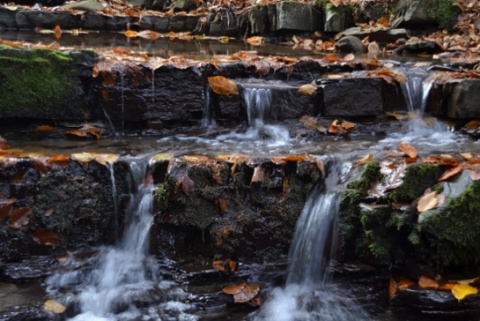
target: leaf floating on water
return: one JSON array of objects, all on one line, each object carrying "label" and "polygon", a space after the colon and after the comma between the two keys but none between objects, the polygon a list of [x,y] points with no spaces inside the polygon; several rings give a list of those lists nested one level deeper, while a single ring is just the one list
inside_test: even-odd
[{"label": "leaf floating on water", "polygon": [[265,37],[259,36],[254,36],[249,38],[248,39],[247,37],[246,42],[253,46],[256,46],[263,45],[265,41]]},{"label": "leaf floating on water", "polygon": [[421,213],[437,207],[439,203],[436,192],[431,192],[422,196],[419,200],[417,205],[417,209],[419,213]]},{"label": "leaf floating on water", "polygon": [[100,139],[101,136],[103,132],[104,131],[100,129],[90,125],[86,124],[87,125],[84,125],[80,128],[66,131],[64,135],[69,135],[78,137],[83,138],[95,138],[96,140]]},{"label": "leaf floating on water", "polygon": [[32,216],[32,212],[31,208],[22,207],[17,209],[12,213],[10,217],[9,224],[12,229],[19,229],[23,226],[25,226],[29,224],[31,216]]},{"label": "leaf floating on water", "polygon": [[444,181],[445,181],[458,174],[462,172],[463,168],[463,166],[461,165],[457,165],[457,166],[450,169],[444,172],[440,178],[438,180],[439,182]]},{"label": "leaf floating on water", "polygon": [[418,285],[422,288],[431,288],[435,289],[439,287],[439,284],[434,280],[424,276],[421,276],[418,282]]},{"label": "leaf floating on water", "polygon": [[307,96],[311,95],[318,89],[317,86],[316,86],[312,84],[306,84],[299,87],[298,91],[301,95],[305,95]]},{"label": "leaf floating on water", "polygon": [[37,231],[32,233],[32,239],[37,243],[41,245],[53,245],[57,244],[59,240],[59,236],[54,232],[50,230],[46,229],[41,229]]},{"label": "leaf floating on water", "polygon": [[413,159],[415,159],[418,155],[417,150],[412,146],[405,142],[401,142],[399,145],[399,149],[403,152],[409,157]]},{"label": "leaf floating on water", "polygon": [[55,314],[60,314],[65,312],[66,311],[66,307],[59,303],[54,300],[50,299],[44,303],[44,309]]},{"label": "leaf floating on water", "polygon": [[211,77],[208,77],[208,82],[210,86],[211,89],[217,94],[222,96],[227,95],[237,95],[239,94],[238,89],[238,87],[236,83],[222,76],[215,76]]},{"label": "leaf floating on water", "polygon": [[451,291],[454,296],[459,302],[469,296],[478,294],[478,289],[475,287],[469,285],[461,284],[456,284],[451,290]]},{"label": "leaf floating on water", "polygon": [[260,288],[259,284],[254,284],[242,283],[240,284],[228,286],[222,289],[225,294],[229,294],[234,296],[234,302],[237,303],[244,303],[249,301],[256,297],[259,292]]}]

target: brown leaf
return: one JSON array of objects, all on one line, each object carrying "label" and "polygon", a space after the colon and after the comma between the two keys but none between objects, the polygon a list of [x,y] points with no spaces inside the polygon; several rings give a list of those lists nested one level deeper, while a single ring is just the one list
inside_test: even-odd
[{"label": "brown leaf", "polygon": [[397,291],[398,287],[397,283],[393,278],[390,278],[389,287],[389,293],[388,298],[390,302],[392,298],[393,298]]},{"label": "brown leaf", "polygon": [[55,129],[51,126],[45,125],[40,125],[35,128],[35,131],[40,132],[50,132],[54,130]]},{"label": "brown leaf", "polygon": [[61,155],[53,155],[55,156],[50,156],[46,161],[46,163],[49,167],[56,168],[60,169],[65,167],[71,162],[71,158],[69,156]]},{"label": "brown leaf", "polygon": [[223,272],[225,272],[226,271],[225,266],[226,266],[224,261],[222,260],[216,260],[214,261],[213,262],[213,268],[218,271]]},{"label": "brown leaf", "polygon": [[463,168],[462,164],[452,168],[445,171],[442,175],[438,180],[439,182],[448,180],[450,178],[462,172]]},{"label": "brown leaf", "polygon": [[246,42],[253,46],[256,46],[263,45],[265,41],[265,37],[259,36],[254,36],[249,38],[248,39],[247,37]]},{"label": "brown leaf", "polygon": [[227,286],[227,287],[223,288],[223,293],[234,295],[234,302],[237,303],[244,303],[249,301],[256,297],[259,292],[260,288],[259,284],[255,284],[241,283],[241,284]]},{"label": "brown leaf", "polygon": [[471,180],[474,181],[480,180],[480,172],[476,172],[476,171],[469,170],[468,173]]},{"label": "brown leaf", "polygon": [[472,129],[480,127],[480,120],[475,120],[468,122],[464,127],[468,129]]},{"label": "brown leaf", "polygon": [[238,87],[236,83],[222,76],[214,76],[212,77],[208,77],[208,82],[210,86],[211,89],[217,94],[222,96],[225,95],[237,95],[239,94],[238,89]]},{"label": "brown leaf", "polygon": [[62,34],[62,31],[59,25],[56,25],[54,29],[54,34],[56,39],[60,39]]},{"label": "brown leaf", "polygon": [[405,142],[401,142],[399,145],[399,149],[403,152],[409,157],[412,158],[416,158],[418,154],[415,148],[407,143]]},{"label": "brown leaf", "polygon": [[7,140],[0,136],[0,149],[9,149],[10,147],[10,146],[7,142]]},{"label": "brown leaf", "polygon": [[55,314],[60,314],[66,311],[66,307],[59,303],[54,300],[50,299],[44,303],[44,309],[49,312],[51,312]]},{"label": "brown leaf", "polygon": [[265,174],[265,170],[263,167],[259,166],[258,166],[254,168],[254,171],[251,180],[250,184],[259,183],[263,181],[264,179]]},{"label": "brown leaf", "polygon": [[15,203],[15,199],[9,199],[7,200],[1,200],[0,203],[0,223],[7,219],[13,211],[13,204]]},{"label": "brown leaf", "polygon": [[37,231],[32,233],[32,239],[37,243],[41,245],[53,245],[57,244],[59,240],[59,236],[54,232],[50,230],[46,229],[41,229]]},{"label": "brown leaf", "polygon": [[396,118],[398,120],[402,120],[406,118],[406,116],[404,115],[399,114],[392,112],[385,112],[386,115]]},{"label": "brown leaf", "polygon": [[343,121],[341,125],[342,128],[348,132],[356,126],[356,123],[345,121]]},{"label": "brown leaf", "polygon": [[231,272],[235,272],[237,268],[237,263],[233,260],[229,258],[228,258],[226,259],[225,260],[225,261],[228,265],[230,269]]},{"label": "brown leaf", "polygon": [[434,280],[424,276],[421,276],[418,282],[418,285],[422,288],[431,288],[435,289],[439,287],[439,284]]},{"label": "brown leaf", "polygon": [[306,84],[299,87],[298,91],[301,95],[305,95],[306,96],[311,95],[318,89],[317,86],[316,86],[312,84]]},{"label": "brown leaf", "polygon": [[398,288],[403,290],[404,289],[410,288],[413,284],[414,286],[414,282],[409,279],[405,278],[406,277],[401,277],[399,280],[398,284]]},{"label": "brown leaf", "polygon": [[22,207],[17,209],[11,214],[9,222],[10,227],[14,229],[18,229],[28,224],[32,215],[32,211],[31,208]]},{"label": "brown leaf", "polygon": [[69,130],[65,132],[65,135],[70,135],[82,138],[89,138],[94,137],[97,141],[101,136],[103,132],[104,131],[100,129],[90,125],[86,124],[81,127],[81,128],[77,129]]},{"label": "brown leaf", "polygon": [[436,192],[431,192],[422,196],[419,200],[417,205],[417,209],[419,213],[421,213],[437,207],[438,205],[438,201]]},{"label": "brown leaf", "polygon": [[190,195],[194,192],[194,182],[186,175],[182,177],[182,178],[179,182],[180,185],[181,183],[182,190],[185,194],[189,196]]}]

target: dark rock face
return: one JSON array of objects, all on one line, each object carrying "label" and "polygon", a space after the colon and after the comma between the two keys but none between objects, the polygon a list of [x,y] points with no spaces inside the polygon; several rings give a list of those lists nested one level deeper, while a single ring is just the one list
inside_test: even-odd
[{"label": "dark rock face", "polygon": [[444,89],[444,98],[447,102],[448,117],[463,119],[474,118],[480,118],[480,107],[479,103],[480,99],[480,80],[470,80],[462,79],[460,80],[452,80],[446,83]]},{"label": "dark rock face", "polygon": [[[60,253],[66,249],[73,250],[81,247],[114,242],[119,231],[111,228],[117,226],[122,214],[114,212],[111,174],[108,168],[93,161],[87,164],[82,164],[70,160],[57,163],[43,159],[20,159],[1,164],[0,171],[0,185],[9,186],[9,192],[2,196],[2,205],[10,201],[12,205],[11,212],[2,218],[0,244],[3,260],[16,260],[36,255]],[[118,197],[128,194],[128,167],[120,163],[115,166]],[[31,236],[34,232],[47,229],[59,235],[59,240],[55,247],[37,244]],[[20,209],[26,210],[20,222],[15,213],[20,213]]]},{"label": "dark rock face", "polygon": [[345,36],[340,39],[337,44],[337,48],[340,52],[351,53],[366,53],[367,51],[367,47],[363,44],[361,40],[355,36],[351,35],[349,36]]},{"label": "dark rock face", "polygon": [[233,160],[228,162],[212,160],[197,162],[178,161],[172,164],[165,182],[158,187],[155,193],[155,208],[158,213],[156,223],[156,233],[159,251],[200,255],[232,257],[272,257],[286,252],[299,214],[310,191],[321,178],[322,174],[315,163],[308,161],[288,161],[278,165],[269,161],[251,164],[241,161],[237,163]]}]

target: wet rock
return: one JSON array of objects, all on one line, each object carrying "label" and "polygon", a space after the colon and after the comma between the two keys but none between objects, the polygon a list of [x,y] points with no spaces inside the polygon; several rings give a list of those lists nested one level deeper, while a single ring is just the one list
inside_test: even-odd
[{"label": "wet rock", "polygon": [[395,19],[392,24],[393,27],[402,26],[407,26],[411,27],[416,26],[423,26],[427,24],[434,24],[435,22],[430,13],[432,9],[438,7],[438,1],[434,0],[425,0],[421,1],[411,0],[400,0],[397,4],[395,11]]},{"label": "wet rock", "polygon": [[193,10],[198,7],[199,2],[192,0],[173,0],[172,5],[171,3],[170,9],[172,9],[180,11],[188,11]]},{"label": "wet rock", "polygon": [[336,47],[340,52],[349,53],[365,53],[367,52],[367,48],[362,42],[360,39],[354,36],[347,36],[343,37],[337,42]]},{"label": "wet rock", "polygon": [[355,117],[374,116],[383,112],[382,84],[382,80],[371,78],[355,78],[351,79],[329,80],[321,80],[320,84],[323,94],[323,107],[322,114],[328,117]]},{"label": "wet rock", "polygon": [[313,7],[304,3],[296,2],[278,2],[276,5],[276,15],[275,24],[272,24],[271,29],[274,31],[284,30],[307,31],[311,32],[312,31],[321,29],[321,17],[320,12]]},{"label": "wet rock", "polygon": [[343,31],[343,36],[355,36],[361,40],[368,36],[370,42],[389,43],[395,42],[399,39],[407,39],[408,37],[406,29],[388,29],[376,27],[369,27],[365,28],[359,27],[353,27],[347,29]]},{"label": "wet rock", "polygon": [[141,29],[152,30],[159,32],[167,32],[169,27],[169,18],[167,17],[147,16],[143,16],[141,17],[140,18],[140,27]]},{"label": "wet rock", "polygon": [[351,14],[347,6],[341,5],[337,7],[330,4],[326,4],[323,11],[325,16],[323,18],[324,22],[324,26],[323,30],[326,32],[339,32],[344,30],[351,26],[353,23]]},{"label": "wet rock", "polygon": [[90,30],[102,30],[104,29],[105,21],[106,18],[100,15],[86,13],[84,16],[83,28]]},{"label": "wet rock", "polygon": [[248,13],[248,23],[250,34],[255,35],[261,35],[265,33],[269,30],[269,11],[268,6],[264,5],[255,5],[257,6],[252,6]]},{"label": "wet rock", "polygon": [[30,280],[43,278],[51,274],[53,270],[57,267],[58,262],[54,258],[46,256],[32,256],[32,257],[15,262],[6,263],[0,264],[0,275],[3,281],[18,283],[24,283]]},{"label": "wet rock", "polygon": [[[76,29],[82,27],[82,22],[80,16],[73,16],[68,12],[64,11],[54,12],[32,11],[26,11],[25,14],[27,15],[26,19],[31,26],[35,27],[39,27],[49,29],[53,29],[56,25],[60,25],[65,29]],[[25,28],[20,26],[18,22],[20,28]]]},{"label": "wet rock", "polygon": [[480,99],[480,80],[474,79],[469,80],[467,79],[457,79],[448,81],[444,86],[443,93],[443,97],[446,101],[448,117],[460,119],[475,119],[480,117],[480,108],[478,108],[478,102]]},{"label": "wet rock", "polygon": [[238,27],[237,17],[233,11],[229,10],[221,10],[211,17],[214,19],[210,21],[209,28],[209,34],[212,36],[225,36],[234,37],[239,35],[240,31]]},{"label": "wet rock", "polygon": [[396,54],[428,54],[432,55],[443,51],[443,48],[435,42],[433,41],[419,41],[417,42],[410,42],[395,49],[393,53]]},{"label": "wet rock", "polygon": [[123,31],[128,29],[127,26],[128,25],[136,21],[133,17],[126,16],[128,17],[114,16],[116,17],[106,17],[104,21],[104,26],[105,30],[112,31]]},{"label": "wet rock", "polygon": [[0,31],[3,27],[5,29],[9,29],[13,30],[18,28],[16,21],[15,14],[17,14],[13,11],[6,8],[0,8]]},{"label": "wet rock", "polygon": [[57,316],[53,314],[48,313],[43,307],[43,303],[37,303],[37,304],[22,306],[16,306],[9,309],[5,311],[0,311],[0,319],[3,321],[54,321],[58,320]]}]

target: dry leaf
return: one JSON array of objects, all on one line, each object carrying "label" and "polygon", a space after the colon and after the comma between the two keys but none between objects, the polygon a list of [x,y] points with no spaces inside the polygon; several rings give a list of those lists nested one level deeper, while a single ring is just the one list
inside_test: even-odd
[{"label": "dry leaf", "polygon": [[415,158],[416,158],[418,154],[415,148],[407,143],[405,142],[401,142],[399,145],[399,149],[403,152],[409,157],[414,159]]},{"label": "dry leaf", "polygon": [[468,173],[469,176],[472,181],[475,181],[480,180],[480,172],[476,172],[476,171],[469,170]]},{"label": "dry leaf", "polygon": [[64,306],[54,300],[50,299],[44,302],[44,309],[55,314],[60,314],[65,312],[66,310],[65,306]]},{"label": "dry leaf", "polygon": [[186,175],[182,177],[182,179],[176,184],[181,184],[182,190],[185,194],[189,196],[190,195],[194,192],[194,182]]},{"label": "dry leaf", "polygon": [[55,129],[51,126],[45,125],[40,125],[35,128],[35,131],[40,132],[50,132],[54,130]]},{"label": "dry leaf", "polygon": [[451,290],[451,291],[454,296],[459,302],[469,296],[478,294],[478,289],[472,286],[463,284],[456,284]]},{"label": "dry leaf", "polygon": [[88,138],[93,137],[98,140],[101,136],[103,132],[104,131],[100,129],[90,125],[86,124],[87,125],[84,125],[80,128],[66,131],[64,135],[70,135],[83,138]]},{"label": "dry leaf", "polygon": [[353,61],[355,59],[355,55],[353,53],[349,53],[351,54],[347,54],[344,58],[344,61],[349,62]]},{"label": "dry leaf", "polygon": [[7,219],[13,211],[13,205],[15,202],[15,200],[13,199],[10,199],[6,200],[1,200],[0,203],[0,223]]},{"label": "dry leaf", "polygon": [[445,171],[442,175],[438,180],[439,182],[448,180],[450,178],[462,172],[463,168],[462,164],[452,168]]},{"label": "dry leaf", "polygon": [[433,288],[435,289],[439,287],[439,284],[434,280],[424,276],[421,276],[418,282],[418,285],[422,288]]},{"label": "dry leaf", "polygon": [[258,166],[254,168],[254,171],[251,180],[250,184],[253,185],[251,184],[262,182],[264,179],[265,174],[265,170],[263,167],[259,166]]},{"label": "dry leaf", "polygon": [[360,164],[365,164],[369,163],[373,161],[373,154],[370,153],[363,158],[359,160],[355,163],[355,166],[362,165]]},{"label": "dry leaf", "polygon": [[468,129],[472,129],[480,127],[480,120],[475,120],[468,122],[464,127]]},{"label": "dry leaf", "polygon": [[316,86],[312,84],[306,84],[299,87],[298,92],[303,95],[307,95],[305,96],[311,95],[318,89],[317,86]]},{"label": "dry leaf", "polygon": [[406,118],[406,116],[404,115],[399,114],[392,112],[385,112],[386,115],[396,118],[398,120],[402,120]]},{"label": "dry leaf", "polygon": [[256,46],[263,45],[265,41],[265,37],[259,36],[254,36],[249,38],[248,39],[247,37],[246,42],[254,46]]},{"label": "dry leaf", "polygon": [[343,121],[341,125],[342,128],[348,132],[356,126],[356,123],[345,121]]},{"label": "dry leaf", "polygon": [[397,282],[392,278],[391,277],[389,284],[389,293],[388,298],[390,302],[392,298],[393,298],[397,291],[398,287]]},{"label": "dry leaf", "polygon": [[208,82],[210,86],[211,89],[217,94],[222,96],[225,95],[237,95],[239,94],[238,89],[238,87],[236,83],[222,76],[214,76],[212,77],[208,77]]},{"label": "dry leaf", "polygon": [[259,284],[255,284],[241,283],[242,284],[235,285],[231,285],[224,288],[223,287],[223,292],[227,294],[230,294],[234,296],[234,302],[237,303],[244,303],[249,301],[256,297],[259,292],[260,288]]},{"label": "dry leaf", "polygon": [[125,36],[129,38],[136,37],[138,36],[138,32],[136,31],[130,30],[126,30],[124,33]]},{"label": "dry leaf", "polygon": [[32,211],[31,208],[22,207],[17,209],[11,214],[9,222],[10,227],[14,229],[18,229],[28,224],[32,215]]},{"label": "dry leaf", "polygon": [[438,200],[436,196],[436,192],[431,192],[422,196],[419,200],[417,205],[417,209],[419,213],[425,212],[438,206]]},{"label": "dry leaf", "polygon": [[32,239],[37,243],[41,245],[53,245],[57,244],[59,240],[59,236],[54,232],[50,230],[46,229],[41,229],[31,234],[32,235]]}]

